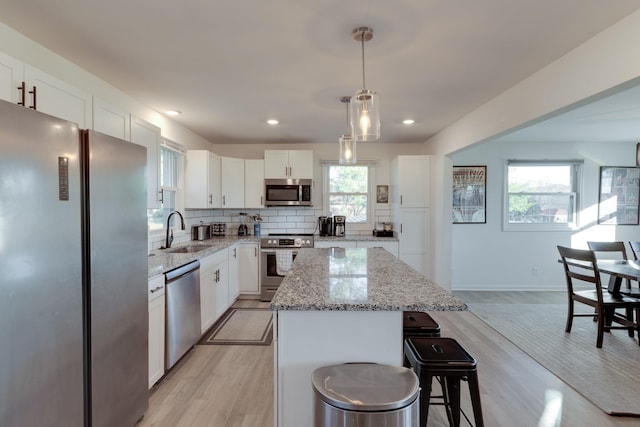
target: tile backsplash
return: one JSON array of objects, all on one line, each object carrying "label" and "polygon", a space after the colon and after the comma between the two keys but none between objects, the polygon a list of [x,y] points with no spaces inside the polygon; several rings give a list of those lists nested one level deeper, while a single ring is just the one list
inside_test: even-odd
[{"label": "tile backsplash", "polygon": [[[299,207],[280,207],[278,208],[250,209],[188,209],[183,212],[186,228],[185,232],[180,232],[174,228],[174,244],[185,243],[191,239],[190,232],[192,225],[197,225],[201,222],[206,224],[211,223],[225,223],[227,227],[227,235],[237,235],[238,229],[241,222],[241,212],[251,215],[258,215],[262,218],[261,225],[261,235],[281,233],[318,233],[317,226],[318,217],[323,215],[323,210],[319,209]],[[391,222],[391,207],[376,207],[374,214],[375,222]],[[155,235],[150,237],[150,249],[156,249],[164,245],[164,235]],[[346,235],[370,235],[373,230],[355,230],[347,225],[346,230]],[[253,236],[253,224],[247,219],[249,234]]]}]

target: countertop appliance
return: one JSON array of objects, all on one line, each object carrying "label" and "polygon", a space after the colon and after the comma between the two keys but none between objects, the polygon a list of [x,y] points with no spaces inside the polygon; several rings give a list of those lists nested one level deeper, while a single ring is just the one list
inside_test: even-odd
[{"label": "countertop appliance", "polygon": [[333,235],[339,237],[344,237],[345,235],[346,220],[346,216],[339,216],[337,215],[333,217]]},{"label": "countertop appliance", "polygon": [[333,235],[332,219],[333,218],[324,216],[320,216],[318,219],[318,223],[319,235],[322,236],[329,236]]},{"label": "countertop appliance", "polygon": [[312,206],[312,201],[311,197],[312,191],[312,180],[308,179],[265,179],[265,206]]},{"label": "countertop appliance", "polygon": [[0,198],[2,205],[0,212],[0,272],[0,364],[3,370],[0,376],[0,424],[4,427],[33,426],[133,426],[144,414],[148,406],[148,296],[146,151],[144,147],[92,131],[80,130],[76,124],[0,100]]},{"label": "countertop appliance", "polygon": [[277,259],[276,252],[282,250],[288,250],[292,251],[292,258],[295,259],[299,248],[314,248],[314,238],[312,234],[278,234],[260,238],[261,254],[261,258],[260,262],[261,274],[260,280],[261,288],[261,301],[271,301],[281,282],[284,276],[278,274],[277,267]]},{"label": "countertop appliance", "polygon": [[173,367],[177,361],[195,345],[201,336],[200,295],[200,261],[194,261],[165,273],[166,317],[166,351],[165,366],[167,370]]},{"label": "countertop appliance", "polygon": [[209,224],[205,224],[201,221],[199,225],[193,225],[191,229],[191,240],[203,241],[209,239],[211,236],[211,227]]}]

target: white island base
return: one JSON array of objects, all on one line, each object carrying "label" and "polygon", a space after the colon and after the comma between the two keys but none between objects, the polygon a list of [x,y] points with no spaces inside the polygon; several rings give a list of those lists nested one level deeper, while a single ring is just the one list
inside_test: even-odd
[{"label": "white island base", "polygon": [[319,367],[349,362],[372,362],[398,366],[402,366],[402,311],[308,311],[285,310],[274,312],[275,392],[275,427],[312,427],[314,418],[314,397],[311,382],[311,373]]}]

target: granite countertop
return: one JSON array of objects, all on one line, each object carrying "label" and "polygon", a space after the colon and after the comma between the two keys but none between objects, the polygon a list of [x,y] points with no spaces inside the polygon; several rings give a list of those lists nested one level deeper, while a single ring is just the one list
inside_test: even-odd
[{"label": "granite countertop", "polygon": [[394,241],[398,241],[398,237],[381,237],[370,235],[365,236],[361,235],[348,235],[344,237],[330,236],[321,236],[315,235],[314,238],[315,241]]},{"label": "granite countertop", "polygon": [[300,249],[291,269],[285,276],[271,303],[272,310],[305,310],[394,311],[459,311],[466,310],[468,305],[437,285],[429,281],[425,276],[382,248],[343,248],[311,249]]},{"label": "granite countertop", "polygon": [[150,278],[159,275],[188,263],[219,251],[229,247],[236,243],[244,241],[260,243],[260,237],[250,236],[237,236],[218,237],[214,237],[210,239],[201,241],[190,241],[186,243],[175,245],[170,248],[175,249],[188,246],[206,246],[206,249],[197,252],[187,253],[170,253],[163,249],[154,250],[150,252],[148,260],[148,277]]}]

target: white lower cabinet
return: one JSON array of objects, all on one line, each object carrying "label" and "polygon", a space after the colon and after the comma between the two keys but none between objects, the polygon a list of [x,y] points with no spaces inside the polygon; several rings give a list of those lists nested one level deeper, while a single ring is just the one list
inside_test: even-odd
[{"label": "white lower cabinet", "polygon": [[238,255],[240,244],[237,243],[228,249],[228,287],[229,291],[228,298],[228,305],[231,306],[235,301],[239,295],[239,259]]},{"label": "white lower cabinet", "polygon": [[200,293],[201,315],[201,333],[203,334],[212,326],[216,319],[216,279],[217,275],[216,271],[218,259],[217,254],[212,254],[200,259]]},{"label": "white lower cabinet", "polygon": [[216,257],[217,261],[215,265],[215,279],[214,283],[215,291],[215,317],[216,321],[229,307],[229,286],[228,249],[221,250],[212,256]]},{"label": "white lower cabinet", "polygon": [[148,385],[150,389],[164,374],[165,360],[165,280],[164,275],[160,275],[149,280],[148,285],[148,290],[149,294],[148,305],[149,322],[148,331],[148,356],[149,360],[148,371]]},{"label": "white lower cabinet", "polygon": [[239,291],[241,294],[260,295],[259,278],[259,257],[260,253],[258,243],[254,242],[240,243],[238,249],[238,273]]},{"label": "white lower cabinet", "polygon": [[337,241],[333,240],[319,241],[314,242],[314,248],[328,248],[332,247],[351,248],[365,248],[382,247],[392,254],[397,257],[399,252],[398,245],[398,241],[369,241],[371,240],[363,241],[355,241],[351,240]]}]

